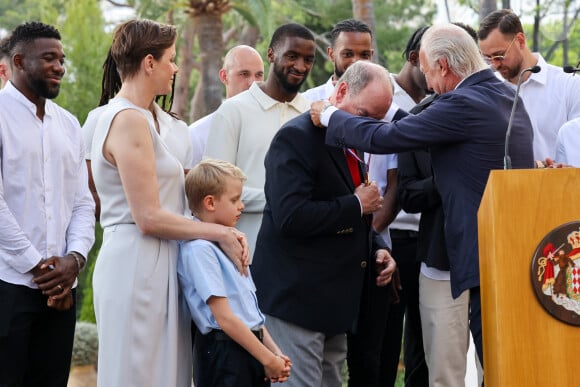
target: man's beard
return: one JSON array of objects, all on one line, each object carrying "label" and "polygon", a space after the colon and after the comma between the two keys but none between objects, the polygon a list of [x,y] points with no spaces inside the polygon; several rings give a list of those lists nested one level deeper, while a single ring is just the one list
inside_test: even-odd
[{"label": "man's beard", "polygon": [[303,78],[302,81],[297,84],[295,84],[288,82],[286,75],[275,66],[274,69],[274,74],[285,91],[292,94],[297,93],[298,93],[302,85],[305,81],[308,73],[305,73]]},{"label": "man's beard", "polygon": [[31,81],[31,85],[34,91],[41,97],[48,99],[53,99],[57,97],[59,93],[60,89],[60,85],[55,86],[50,88],[47,81],[43,79],[36,79]]}]

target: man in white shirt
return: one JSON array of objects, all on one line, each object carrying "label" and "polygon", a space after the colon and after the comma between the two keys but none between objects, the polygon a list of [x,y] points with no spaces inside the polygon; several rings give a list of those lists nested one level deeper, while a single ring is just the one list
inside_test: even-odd
[{"label": "man in white shirt", "polygon": [[290,23],[281,26],[274,32],[269,46],[267,55],[270,65],[268,77],[265,82],[254,82],[249,89],[225,101],[214,114],[210,129],[204,157],[220,159],[227,161],[241,168],[248,177],[244,186],[242,197],[245,207],[244,213],[238,224],[238,228],[246,234],[251,253],[253,253],[265,203],[264,187],[265,179],[264,158],[273,137],[280,127],[289,120],[308,110],[311,104],[298,92],[310,71],[314,61],[316,47],[313,34],[301,24]]},{"label": "man in white shirt", "polygon": [[[224,84],[226,92],[226,99],[234,96],[248,89],[254,81],[260,82],[264,80],[264,65],[261,56],[253,47],[245,45],[238,45],[229,50],[225,56],[223,66],[219,72],[220,81]],[[215,111],[203,117],[192,123],[189,127],[189,132],[193,150],[193,156],[191,165],[194,166],[202,159],[204,153],[211,124]]]},{"label": "man in white shirt", "polygon": [[503,9],[492,12],[481,21],[478,36],[480,40],[480,48],[484,58],[501,76],[505,81],[515,89],[520,75],[523,70],[536,65],[541,66],[541,71],[537,73],[527,72],[523,74],[521,87],[519,93],[529,115],[533,128],[534,136],[533,140],[534,156],[535,160],[543,160],[549,158],[555,159],[557,133],[559,129],[565,122],[580,116],[580,78],[564,73],[561,68],[546,63],[539,53],[532,53],[526,43],[526,39],[521,22],[517,15],[508,9]]},{"label": "man in white shirt", "polygon": [[363,22],[353,19],[346,19],[335,24],[330,34],[330,45],[327,49],[328,58],[333,64],[334,72],[326,83],[308,90],[303,93],[304,97],[310,101],[315,101],[329,98],[333,91],[338,80],[350,65],[359,60],[372,60],[373,53],[372,42],[373,37],[371,29]]},{"label": "man in white shirt", "polygon": [[76,118],[50,100],[57,97],[64,72],[64,55],[59,32],[53,27],[37,22],[21,24],[13,31],[9,46],[13,70],[12,79],[0,93],[0,359],[0,386],[33,386],[66,387],[70,365],[76,317],[76,308],[74,301],[76,278],[94,241],[94,202],[88,188],[87,177],[80,126]]}]

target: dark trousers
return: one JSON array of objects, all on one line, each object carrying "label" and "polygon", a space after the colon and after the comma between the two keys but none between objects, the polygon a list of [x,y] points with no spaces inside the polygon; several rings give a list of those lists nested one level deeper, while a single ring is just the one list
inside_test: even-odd
[{"label": "dark trousers", "polygon": [[347,334],[348,387],[372,387],[385,386],[385,368],[384,359],[388,357],[385,352],[391,331],[386,327],[390,311],[392,307],[391,301],[392,299],[391,286],[379,287],[374,283],[375,278],[367,275],[363,287],[358,322],[353,332]]},{"label": "dark trousers", "polygon": [[[39,290],[0,281],[0,387],[66,387],[69,375],[76,318],[76,301],[71,309],[61,312],[46,306],[47,298]],[[76,291],[73,290],[73,298],[76,298]]]},{"label": "dark trousers", "polygon": [[198,330],[194,342],[194,362],[193,367],[194,381],[195,387],[237,387],[241,386],[254,387],[265,387],[270,386],[270,382],[264,380],[265,376],[264,367],[251,354],[221,331],[213,331],[203,336]]},{"label": "dark trousers", "polygon": [[417,233],[405,230],[390,230],[392,242],[392,255],[396,261],[399,269],[402,289],[400,293],[400,302],[392,306],[387,323],[387,328],[389,335],[384,351],[385,356],[384,363],[385,383],[380,386],[394,386],[396,378],[402,339],[404,334],[403,345],[405,372],[405,387],[425,387],[429,385],[427,367],[424,354],[419,306],[419,283],[420,264],[417,260]]},{"label": "dark trousers", "polygon": [[483,352],[482,331],[481,308],[481,304],[480,287],[470,289],[469,322],[470,330],[472,334],[474,342],[475,347],[482,367],[484,366],[483,361]]}]

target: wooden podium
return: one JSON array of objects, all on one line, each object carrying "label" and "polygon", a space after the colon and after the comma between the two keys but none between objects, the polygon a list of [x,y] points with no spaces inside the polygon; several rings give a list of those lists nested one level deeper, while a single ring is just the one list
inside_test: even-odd
[{"label": "wooden podium", "polygon": [[562,224],[580,220],[580,169],[576,168],[558,169],[500,170],[491,172],[478,213],[484,361],[484,379],[486,387],[580,386],[580,375],[576,375],[580,353],[580,327],[566,323],[552,316],[540,303],[534,291],[531,262],[537,247],[547,234]]}]

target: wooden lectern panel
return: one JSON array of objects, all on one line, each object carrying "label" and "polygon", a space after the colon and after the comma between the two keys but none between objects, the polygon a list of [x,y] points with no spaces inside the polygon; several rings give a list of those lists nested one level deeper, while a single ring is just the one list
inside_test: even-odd
[{"label": "wooden lectern panel", "polygon": [[491,172],[478,213],[480,270],[482,306],[485,387],[580,386],[580,377],[577,373],[580,350],[580,328],[561,321],[549,314],[539,302],[532,287],[531,266],[535,250],[547,234],[560,225],[573,221],[580,221],[580,169],[574,168],[563,169],[501,170]]}]

